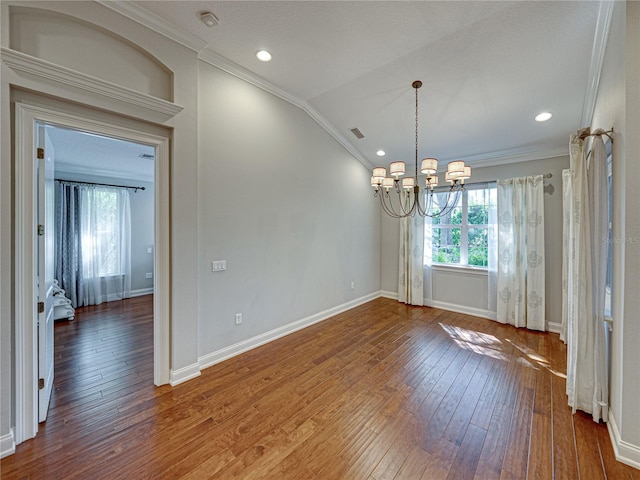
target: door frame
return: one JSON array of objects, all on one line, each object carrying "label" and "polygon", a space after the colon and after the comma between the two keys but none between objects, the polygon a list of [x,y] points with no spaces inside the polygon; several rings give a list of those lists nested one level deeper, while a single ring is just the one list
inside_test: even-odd
[{"label": "door frame", "polygon": [[36,182],[35,159],[36,148],[35,123],[39,122],[98,134],[153,146],[155,150],[154,175],[154,306],[154,384],[158,386],[169,383],[170,373],[170,180],[169,168],[170,162],[169,136],[163,136],[88,118],[22,103],[15,103],[15,319],[15,404],[16,444],[35,436],[38,430],[38,397],[37,330],[35,322],[37,318],[36,295],[36,250],[37,246],[36,225]]}]

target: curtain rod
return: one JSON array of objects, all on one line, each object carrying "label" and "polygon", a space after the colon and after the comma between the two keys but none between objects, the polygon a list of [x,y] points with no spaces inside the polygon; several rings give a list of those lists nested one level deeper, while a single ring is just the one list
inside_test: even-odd
[{"label": "curtain rod", "polygon": [[134,189],[134,194],[138,190],[145,190],[145,186],[127,186],[111,184],[93,182],[81,181],[77,181],[61,179],[55,179],[55,181],[69,183],[79,185],[94,185],[111,187],[131,189]]},{"label": "curtain rod", "polygon": [[610,130],[609,130],[599,133],[591,133],[590,127],[586,127],[586,128],[579,130],[578,131],[578,132],[580,136],[579,138],[583,140],[591,136],[597,136],[606,135],[610,140],[613,144],[614,138],[613,140],[612,134],[615,134],[613,126]]},{"label": "curtain rod", "polygon": [[[473,182],[465,182],[464,185],[467,186],[483,185],[487,185],[491,183],[497,183],[498,180],[492,180]],[[447,192],[450,187],[444,184],[435,188],[434,191],[438,193]],[[543,179],[548,179],[553,177],[553,173],[546,173],[542,175]]]}]

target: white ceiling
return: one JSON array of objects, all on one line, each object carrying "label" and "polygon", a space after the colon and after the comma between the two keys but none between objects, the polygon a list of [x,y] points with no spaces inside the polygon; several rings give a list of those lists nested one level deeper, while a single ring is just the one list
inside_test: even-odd
[{"label": "white ceiling", "polygon": [[[372,165],[398,159],[414,161],[414,92],[410,83],[418,78],[425,84],[420,90],[420,157],[433,156],[446,161],[456,158],[479,160],[512,157],[532,158],[567,152],[569,134],[581,127],[589,77],[600,2],[543,1],[447,1],[441,2],[363,1],[135,1],[133,5],[151,13],[150,18],[164,20],[181,31],[205,41],[208,49],[290,94],[319,113]],[[198,17],[204,11],[214,12],[221,23],[208,29]],[[265,48],[273,54],[273,61],[264,64],[255,58],[255,51]],[[550,111],[555,116],[544,124],[532,120],[541,111]],[[366,137],[358,141],[349,130],[357,126]],[[383,161],[374,154],[380,147],[388,153]]]},{"label": "white ceiling", "polygon": [[68,178],[64,174],[88,175],[110,177],[133,180],[153,182],[154,166],[154,158],[140,158],[141,154],[152,155],[156,154],[154,147],[98,135],[91,133],[48,125],[46,129],[54,149],[56,178]]},{"label": "white ceiling", "polygon": [[[411,81],[421,79],[420,102],[419,157],[433,156],[445,161],[461,158],[475,165],[546,157],[567,153],[569,135],[582,126],[591,81],[590,73],[600,2],[594,1],[277,1],[136,1],[117,4],[155,28],[197,40],[204,60],[211,51],[218,58],[292,98],[335,131],[365,163],[385,165],[400,158],[413,166],[415,96]],[[140,147],[122,141],[81,135],[71,142],[70,131],[57,131],[53,137],[60,168],[84,169],[142,180],[152,176],[153,161],[139,159]],[[200,21],[201,12],[211,11],[219,18],[219,25],[209,28]],[[274,57],[268,64],[256,60],[255,51],[267,48]],[[551,111],[554,117],[546,123],[534,122],[534,116],[542,111]],[[349,130],[358,127],[366,137],[358,141]],[[383,160],[374,153],[381,148],[388,153]]]}]

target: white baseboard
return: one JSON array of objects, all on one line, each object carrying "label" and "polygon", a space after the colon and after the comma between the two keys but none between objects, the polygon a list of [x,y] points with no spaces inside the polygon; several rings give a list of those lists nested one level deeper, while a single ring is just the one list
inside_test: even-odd
[{"label": "white baseboard", "polygon": [[148,288],[133,290],[131,292],[131,297],[137,297],[152,294],[154,293],[154,287],[150,287]]},{"label": "white baseboard", "polygon": [[[491,319],[495,319],[495,313],[482,309],[455,304],[437,301],[429,300],[425,298],[423,301],[424,306],[460,313]],[[398,296],[397,292],[385,291],[380,291],[380,297],[382,297],[397,300]]]},{"label": "white baseboard", "polygon": [[[425,298],[423,301],[424,306],[428,306],[434,308],[475,316],[492,320],[496,320],[496,313],[487,310],[439,301],[429,300]],[[556,322],[547,322],[548,330],[550,332],[559,334],[561,330],[561,324]],[[397,300],[398,296],[396,292],[386,291],[381,291],[379,296],[382,297]]]},{"label": "white baseboard", "polygon": [[438,301],[428,301],[426,298],[424,301],[424,305],[440,309],[468,315],[475,316],[488,319],[494,319],[495,314],[484,309],[480,309],[478,308]]},{"label": "white baseboard", "polygon": [[216,364],[245,352],[302,329],[363,304],[381,296],[379,291],[373,293],[320,312],[310,316],[275,329],[224,348],[199,357],[199,363],[201,368],[205,368]]},{"label": "white baseboard", "polygon": [[170,385],[175,386],[179,384],[187,381],[197,377],[201,375],[200,368],[200,363],[198,362],[176,370],[171,370],[170,375]]},{"label": "white baseboard", "polygon": [[10,455],[14,454],[16,449],[15,436],[12,427],[7,434],[0,436],[0,459]]},{"label": "white baseboard", "polygon": [[609,413],[607,425],[616,459],[620,462],[640,470],[640,447],[626,442],[621,439],[619,430],[613,413],[609,409]]},{"label": "white baseboard", "polygon": [[562,325],[561,323],[555,322],[549,322],[548,320],[547,324],[547,328],[549,332],[559,334],[561,333]]},{"label": "white baseboard", "polygon": [[380,290],[380,296],[386,298],[397,300],[398,299],[398,295],[397,292],[386,291],[382,290],[381,292]]}]

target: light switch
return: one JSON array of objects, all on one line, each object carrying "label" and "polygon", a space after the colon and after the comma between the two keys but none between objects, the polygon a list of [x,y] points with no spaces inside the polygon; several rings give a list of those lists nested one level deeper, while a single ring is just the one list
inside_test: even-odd
[{"label": "light switch", "polygon": [[212,264],[212,270],[213,272],[224,271],[226,270],[226,260],[222,260],[218,261],[213,261]]},{"label": "light switch", "polygon": [[147,250],[147,254],[152,254],[153,252],[153,247],[147,247],[146,252]]}]

